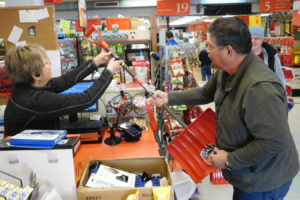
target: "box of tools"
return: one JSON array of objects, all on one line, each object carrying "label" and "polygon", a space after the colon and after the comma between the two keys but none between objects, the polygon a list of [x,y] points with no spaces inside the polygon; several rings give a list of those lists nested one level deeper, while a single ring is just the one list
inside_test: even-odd
[{"label": "box of tools", "polygon": [[[154,199],[154,196],[161,195],[165,195],[165,199],[174,200],[174,191],[171,179],[169,167],[165,157],[149,157],[145,158],[132,158],[120,159],[94,160],[90,160],[83,174],[77,191],[78,199],[99,199],[103,200],[120,199],[126,199],[131,195],[136,195],[139,200],[150,200]],[[97,172],[91,172],[91,167],[98,163],[99,163],[98,170]],[[147,174],[150,178],[146,184],[144,174]],[[94,182],[99,187],[94,187],[91,183],[91,175]],[[132,179],[135,179],[135,184],[132,184]],[[160,182],[157,178],[160,177]],[[97,175],[99,179],[97,181]],[[121,183],[122,181],[127,183]],[[148,184],[150,180],[150,185]]]}]

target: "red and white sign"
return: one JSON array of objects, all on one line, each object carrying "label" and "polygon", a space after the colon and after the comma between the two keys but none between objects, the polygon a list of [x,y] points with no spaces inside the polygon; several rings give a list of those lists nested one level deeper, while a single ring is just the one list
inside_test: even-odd
[{"label": "red and white sign", "polygon": [[190,13],[190,0],[157,0],[157,15],[160,16],[181,15],[189,15]]},{"label": "red and white sign", "polygon": [[293,7],[293,12],[292,21],[292,25],[300,25],[300,0],[294,0]]},{"label": "red and white sign", "polygon": [[44,4],[61,4],[62,2],[62,0],[44,0]]},{"label": "red and white sign", "polygon": [[261,0],[260,3],[260,13],[271,13],[286,12],[290,11],[291,5],[291,1],[289,0]]}]

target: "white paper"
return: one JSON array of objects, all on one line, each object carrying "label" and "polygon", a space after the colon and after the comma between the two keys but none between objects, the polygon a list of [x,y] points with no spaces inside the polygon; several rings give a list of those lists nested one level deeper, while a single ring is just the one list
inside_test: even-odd
[{"label": "white paper", "polygon": [[19,40],[22,34],[23,31],[24,30],[16,26],[14,26],[8,38],[8,41],[14,44],[18,44],[17,43]]},{"label": "white paper", "polygon": [[45,199],[46,200],[63,200],[55,189],[54,187],[52,190]]},{"label": "white paper", "polygon": [[61,75],[61,67],[60,54],[58,50],[47,50],[46,53],[48,58],[51,63],[51,73],[52,77],[57,77]]},{"label": "white paper", "polygon": [[134,187],[136,175],[132,173],[127,172],[101,164],[96,174],[92,174],[89,178],[87,183],[86,184],[87,187],[97,188],[101,188],[122,187]]},{"label": "white paper", "polygon": [[19,46],[23,46],[21,47],[26,46],[27,43],[25,42],[27,41],[21,41],[19,42],[16,43],[17,48]]},{"label": "white paper", "polygon": [[39,12],[38,19],[41,20],[49,17],[49,13],[47,8],[42,8],[44,9],[40,9]]},{"label": "white paper", "polygon": [[112,85],[114,90],[118,92],[120,91],[124,91],[126,89],[125,84],[119,84],[115,82],[116,83]]},{"label": "white paper", "polygon": [[20,23],[34,23],[38,22],[37,13],[35,10],[19,10],[19,19]]}]

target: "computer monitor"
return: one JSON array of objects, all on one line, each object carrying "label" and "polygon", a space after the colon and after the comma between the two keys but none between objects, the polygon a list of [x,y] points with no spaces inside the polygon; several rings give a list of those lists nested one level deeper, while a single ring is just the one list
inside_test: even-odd
[{"label": "computer monitor", "polygon": [[[60,93],[63,94],[80,93],[84,93],[84,91],[88,89],[94,82],[92,81],[83,81],[75,84],[75,85],[68,89]],[[91,106],[83,110],[82,112],[97,112],[98,110],[98,103],[96,103]],[[77,113],[74,113],[69,115],[69,120],[72,121],[77,121],[78,117],[77,118]]]}]

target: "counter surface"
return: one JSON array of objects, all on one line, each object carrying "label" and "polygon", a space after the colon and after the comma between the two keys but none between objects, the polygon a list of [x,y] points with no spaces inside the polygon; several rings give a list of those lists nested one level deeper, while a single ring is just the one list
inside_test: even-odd
[{"label": "counter surface", "polygon": [[[81,171],[85,169],[87,164],[89,160],[113,159],[122,158],[128,158],[151,157],[156,157],[160,156],[158,150],[158,145],[156,142],[154,133],[149,125],[148,132],[143,131],[140,140],[136,142],[131,143],[127,142],[122,138],[122,142],[119,144],[114,146],[110,146],[104,143],[104,141],[110,134],[106,131],[103,138],[102,143],[86,144],[81,144],[79,149],[74,158],[74,165],[76,177],[81,173]],[[78,169],[79,164],[80,162],[84,165],[80,166],[84,169]],[[116,132],[116,136],[120,136],[120,132]]]}]

